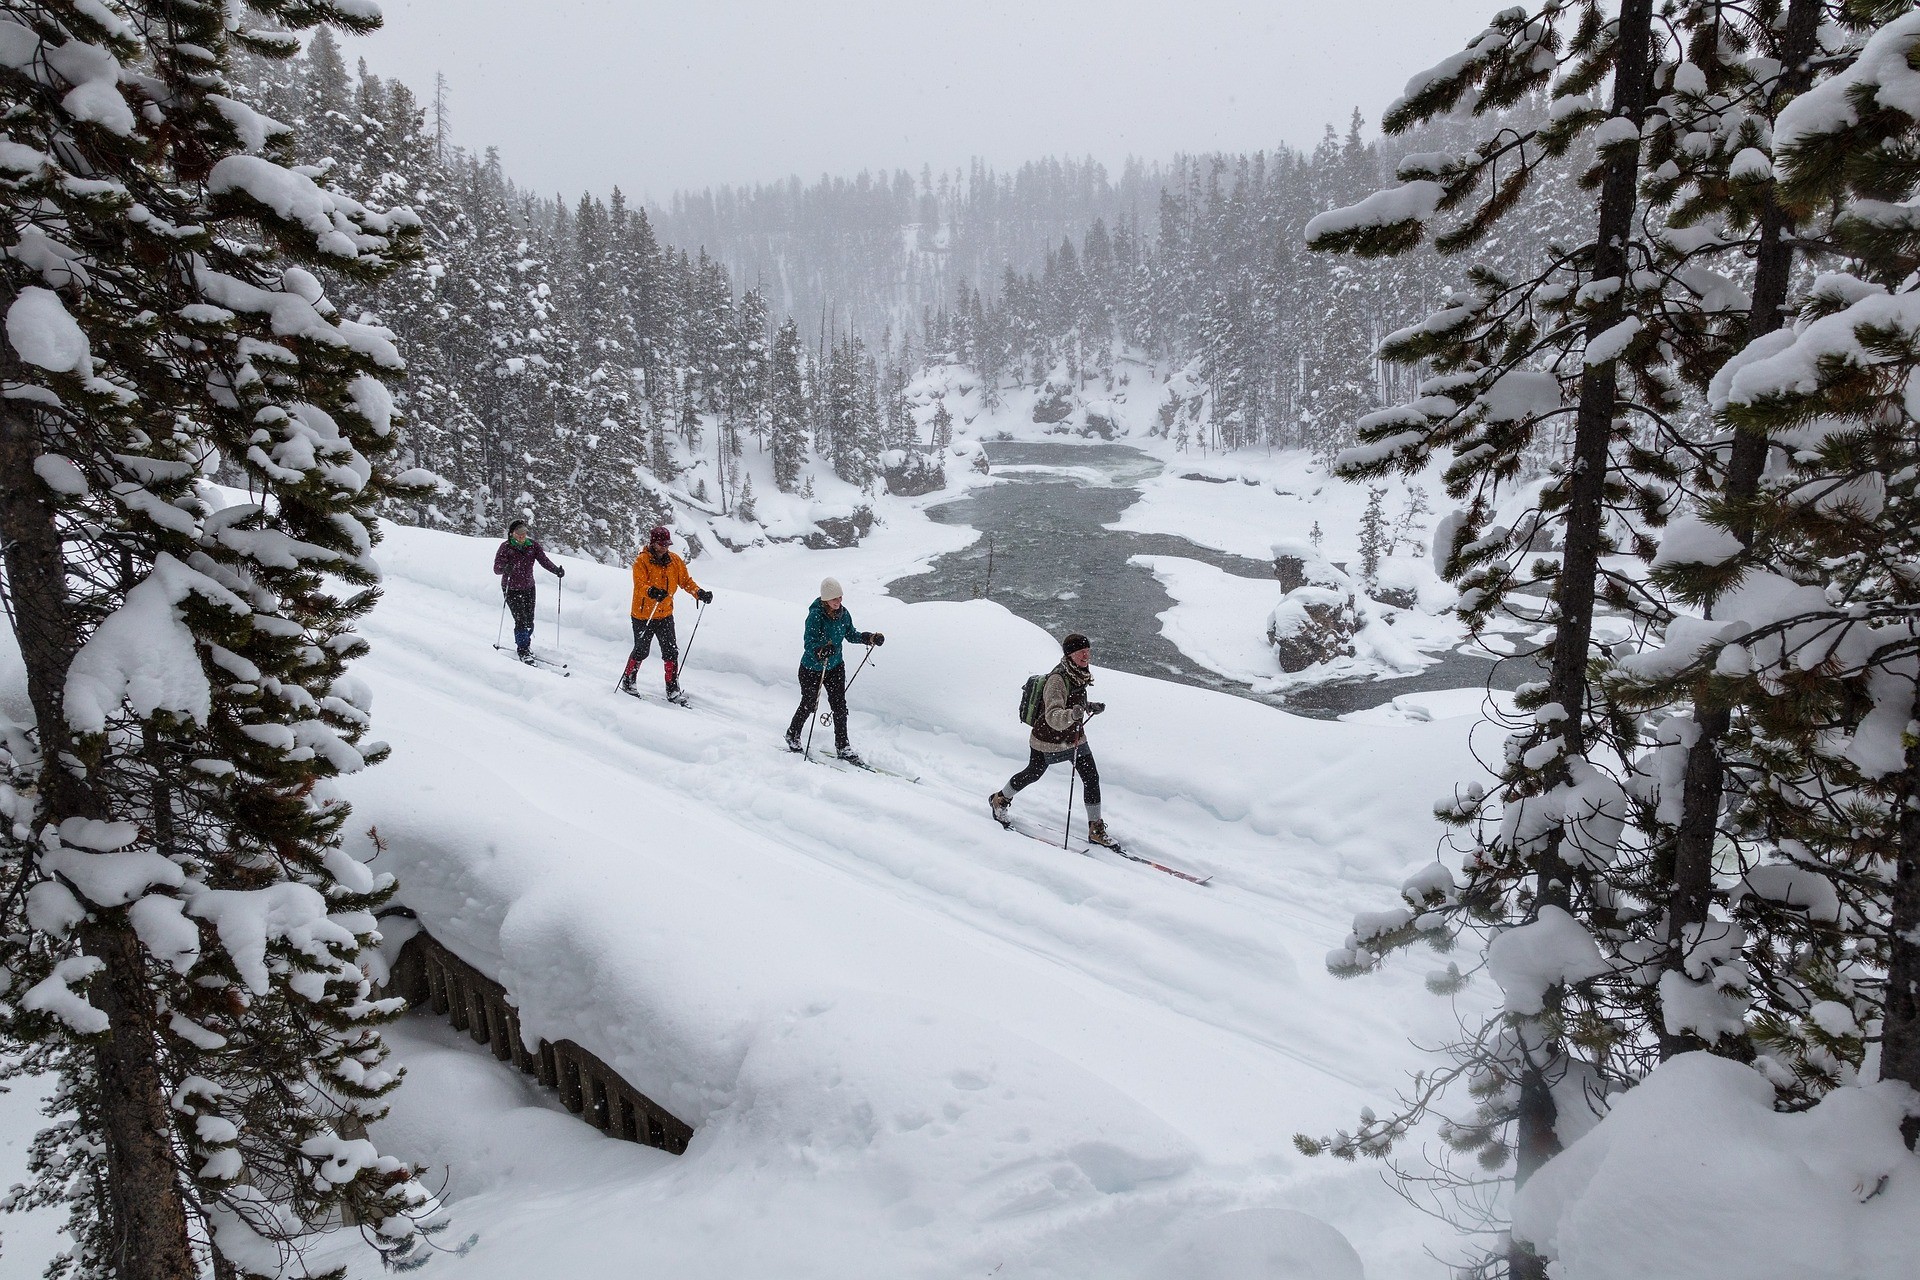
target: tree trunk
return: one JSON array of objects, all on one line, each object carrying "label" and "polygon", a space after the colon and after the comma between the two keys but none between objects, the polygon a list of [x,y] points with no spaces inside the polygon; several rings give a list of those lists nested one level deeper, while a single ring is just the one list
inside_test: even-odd
[{"label": "tree trunk", "polygon": [[[1880,1079],[1900,1081],[1920,1091],[1920,745],[1909,748],[1900,822],[1888,930],[1891,951],[1883,1013]],[[1909,1148],[1915,1148],[1920,1136],[1920,1117],[1908,1116],[1902,1123],[1902,1133]],[[1916,702],[1915,714],[1920,716],[1920,702]]]},{"label": "tree trunk", "polygon": [[[195,1273],[171,1144],[173,1127],[159,1067],[157,1018],[146,982],[143,949],[117,912],[80,929],[81,947],[106,965],[89,989],[90,1000],[109,1020],[108,1038],[94,1050],[111,1204],[104,1205],[117,1275],[124,1280],[192,1280]],[[90,785],[60,763],[72,744],[62,704],[66,674],[82,640],[65,591],[66,572],[55,514],[32,464],[43,448],[34,412],[16,401],[0,401],[0,533],[15,628],[45,764],[41,772],[42,821],[110,816]]]},{"label": "tree trunk", "polygon": [[[1684,969],[1689,934],[1706,923],[1712,899],[1712,865],[1726,777],[1720,746],[1731,725],[1730,708],[1713,699],[1704,685],[1695,696],[1696,721],[1701,732],[1687,755],[1681,817],[1672,845],[1671,889],[1664,968]],[[1762,212],[1747,336],[1749,343],[1782,327],[1795,250],[1788,239],[1792,220],[1771,196]],[[1804,91],[1811,79],[1810,65],[1822,6],[1819,0],[1790,0],[1781,50],[1788,69],[1779,88],[1782,95]],[[1736,429],[1732,442],[1723,498],[1731,503],[1742,503],[1756,496],[1766,459],[1767,441],[1763,435]],[[1656,1029],[1662,1061],[1679,1053],[1708,1046],[1694,1033],[1669,1034],[1663,1022]],[[1744,517],[1733,531],[1742,544],[1751,543],[1752,527]]]},{"label": "tree trunk", "polygon": [[145,980],[143,950],[131,927],[117,920],[84,925],[79,934],[86,954],[102,959],[107,968],[88,988],[89,1000],[110,1019],[109,1040],[95,1049],[94,1062],[99,1079],[100,1113],[104,1126],[118,1276],[128,1280],[193,1280],[197,1274],[190,1251],[186,1211],[175,1180],[176,1169],[171,1142],[173,1125],[156,1052],[160,1033],[152,997]]},{"label": "tree trunk", "polygon": [[[1588,692],[1587,667],[1605,520],[1604,490],[1616,411],[1617,368],[1612,361],[1583,369],[1576,415],[1562,571],[1557,585],[1558,623],[1549,677],[1550,698],[1565,711],[1563,762],[1549,785],[1565,782],[1565,758],[1584,752],[1584,715]],[[1638,147],[1621,149],[1605,164],[1590,279],[1626,278],[1629,268],[1626,245],[1633,232],[1639,160]],[[1556,1106],[1550,1090],[1554,1063],[1532,1060],[1521,1074],[1517,1121],[1515,1185],[1520,1186],[1560,1149]],[[1624,0],[1619,17],[1612,114],[1639,125],[1647,97],[1652,0]],[[1566,907],[1571,901],[1570,871],[1560,855],[1561,837],[1554,835],[1536,870],[1538,904]],[[1516,1280],[1531,1280],[1544,1275],[1544,1262],[1517,1242],[1508,1252],[1508,1273]],[[1624,316],[1626,293],[1623,287],[1589,320],[1589,342]],[[1547,995],[1549,1009],[1558,1003],[1558,987]]]},{"label": "tree trunk", "polygon": [[[39,778],[45,809],[57,819],[87,812],[95,803],[84,782],[53,762],[68,751],[70,739],[62,705],[66,672],[81,643],[65,591],[65,568],[59,536],[47,490],[32,468],[41,451],[40,432],[32,411],[19,401],[0,401],[0,529],[13,627],[26,670],[28,694],[35,715],[43,756],[49,763]],[[15,362],[9,350],[0,361],[0,376],[13,377]]]}]

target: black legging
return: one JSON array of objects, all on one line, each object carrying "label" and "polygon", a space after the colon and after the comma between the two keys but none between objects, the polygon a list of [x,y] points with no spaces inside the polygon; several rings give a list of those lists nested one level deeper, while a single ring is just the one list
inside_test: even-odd
[{"label": "black legging", "polygon": [[1100,782],[1094,757],[1089,746],[1083,743],[1075,757],[1075,749],[1070,747],[1046,754],[1031,748],[1028,765],[1009,779],[1006,789],[1008,796],[1014,795],[1039,780],[1051,765],[1072,760],[1082,780],[1084,800],[1087,805],[1097,808],[1101,802]]},{"label": "black legging", "polygon": [[516,648],[524,650],[529,647],[534,628],[535,598],[535,588],[524,588],[504,591],[505,604],[513,619]]},{"label": "black legging", "polygon": [[801,695],[799,707],[789,725],[788,735],[791,739],[799,735],[808,718],[817,708],[820,691],[824,682],[835,728],[836,750],[848,747],[846,692],[846,671],[843,663],[823,672],[803,666],[798,670]]},{"label": "black legging", "polygon": [[673,615],[649,619],[632,617],[634,644],[626,669],[626,677],[632,677],[640,664],[649,656],[655,637],[659,640],[664,667],[665,682],[670,686],[676,683],[679,653]]}]

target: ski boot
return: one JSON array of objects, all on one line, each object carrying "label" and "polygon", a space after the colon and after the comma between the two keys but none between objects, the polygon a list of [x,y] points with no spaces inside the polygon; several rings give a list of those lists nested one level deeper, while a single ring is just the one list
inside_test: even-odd
[{"label": "ski boot", "polygon": [[1119,841],[1110,834],[1104,820],[1094,819],[1088,823],[1088,839],[1090,843],[1118,850],[1122,847]]},{"label": "ski boot", "polygon": [[989,799],[990,812],[994,820],[1004,827],[1011,829],[1011,820],[1010,809],[1012,798],[1001,791],[996,791]]},{"label": "ski boot", "polygon": [[787,750],[793,753],[802,753],[804,749],[800,734],[796,731],[788,733],[784,739]]},{"label": "ski boot", "polygon": [[665,695],[668,701],[684,707],[690,705],[689,700],[676,681],[665,685]]},{"label": "ski boot", "polygon": [[836,751],[837,758],[856,767],[867,768],[866,762],[851,746],[841,746]]},{"label": "ski boot", "polygon": [[516,651],[516,656],[518,660],[527,665],[534,665],[535,661],[530,649],[521,648]]},{"label": "ski boot", "polygon": [[635,686],[634,675],[633,671],[629,671],[620,678],[617,687],[619,692],[632,696],[639,696]]}]

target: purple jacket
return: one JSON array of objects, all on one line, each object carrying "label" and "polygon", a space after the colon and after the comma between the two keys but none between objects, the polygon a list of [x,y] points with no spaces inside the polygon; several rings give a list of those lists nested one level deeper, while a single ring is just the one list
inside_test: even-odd
[{"label": "purple jacket", "polygon": [[549,571],[559,574],[561,570],[550,560],[539,542],[533,541],[522,547],[517,547],[510,539],[502,543],[496,552],[493,572],[503,575],[502,584],[503,592],[522,590],[531,591],[534,587],[534,564],[536,560]]}]

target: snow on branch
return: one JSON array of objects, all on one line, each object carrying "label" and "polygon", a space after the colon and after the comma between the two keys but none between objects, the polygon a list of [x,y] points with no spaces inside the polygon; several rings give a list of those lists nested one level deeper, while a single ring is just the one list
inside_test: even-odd
[{"label": "snow on branch", "polygon": [[1531,1016],[1543,1012],[1545,992],[1550,988],[1592,979],[1606,972],[1608,967],[1591,935],[1577,920],[1558,906],[1542,906],[1536,921],[1507,930],[1493,939],[1486,954],[1487,969],[1506,997],[1505,1003],[1508,1013]]},{"label": "snow on branch", "polygon": [[1864,103],[1899,111],[1920,121],[1920,73],[1908,62],[1911,53],[1920,41],[1920,11],[1890,22],[1871,37],[1855,62],[1844,71],[1821,82],[1789,103],[1781,112],[1774,130],[1774,150],[1791,168],[1800,162],[1805,151],[1859,123],[1859,107]]},{"label": "snow on branch", "polygon": [[103,733],[110,719],[128,702],[141,720],[163,711],[203,724],[210,713],[211,690],[180,606],[191,594],[243,616],[252,612],[244,601],[211,578],[162,553],[149,576],[127,593],[124,603],[101,623],[71,663],[63,694],[67,720],[77,734]]},{"label": "snow on branch", "polygon": [[1424,221],[1432,216],[1446,195],[1446,187],[1437,181],[1420,180],[1377,191],[1358,203],[1319,214],[1309,221],[1304,234],[1309,247],[1318,250],[1349,250],[1369,256],[1381,256],[1400,252],[1418,242],[1424,231]]}]

